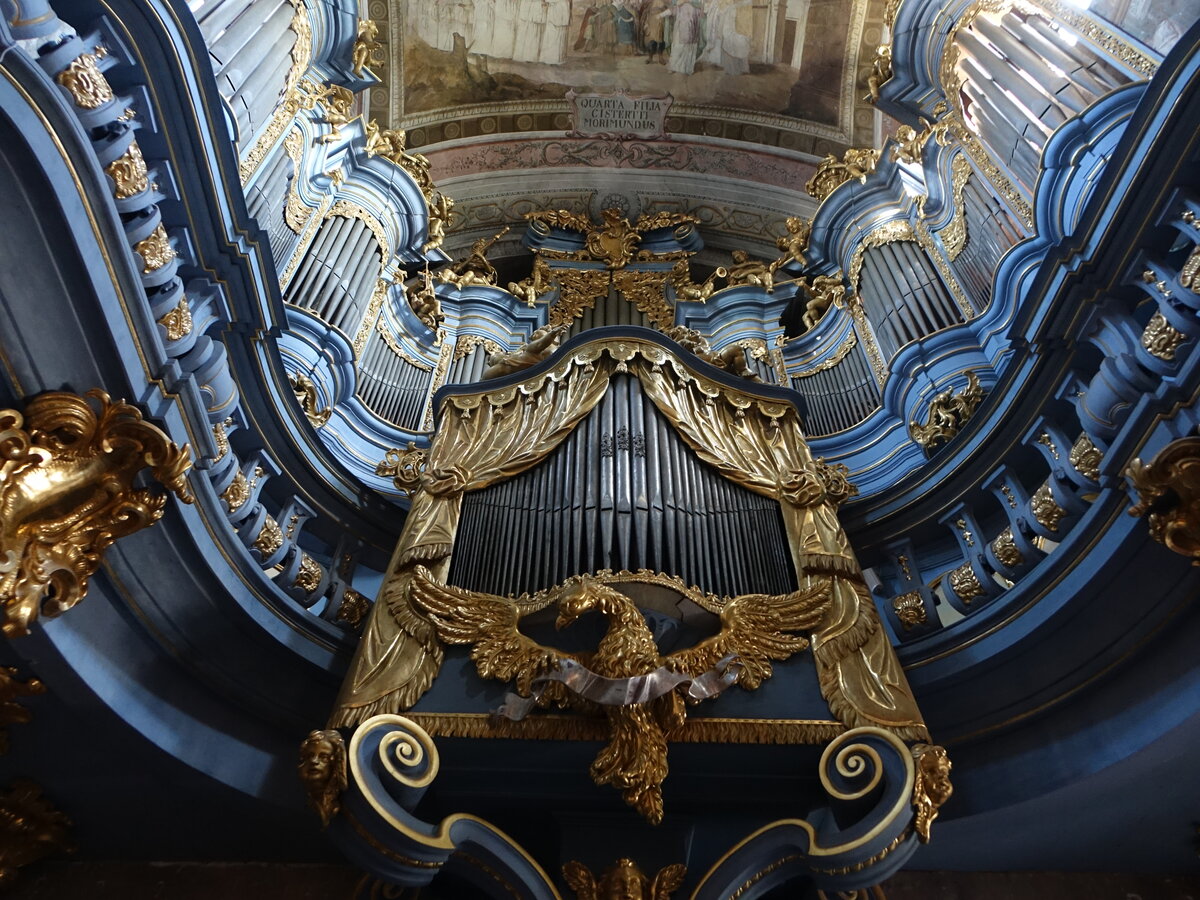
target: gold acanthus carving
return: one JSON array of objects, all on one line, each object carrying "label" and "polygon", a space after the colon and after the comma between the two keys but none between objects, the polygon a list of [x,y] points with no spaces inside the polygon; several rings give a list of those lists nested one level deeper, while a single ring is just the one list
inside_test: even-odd
[{"label": "gold acanthus carving", "polygon": [[671,326],[674,321],[674,311],[665,296],[665,286],[671,273],[666,271],[623,269],[613,274],[613,286],[627,301],[632,302],[637,309],[646,316],[654,327],[660,330]]},{"label": "gold acanthus carving", "polygon": [[1190,558],[1194,565],[1200,565],[1200,437],[1193,436],[1175,440],[1162,449],[1148,465],[1136,458],[1125,471],[1136,494],[1137,502],[1129,511],[1130,515],[1147,518],[1150,536],[1174,552]]},{"label": "gold acanthus carving", "polygon": [[425,372],[433,371],[433,366],[417,359],[406,353],[396,337],[387,326],[384,320],[380,318],[377,323],[376,329],[384,343],[392,353],[409,365]]},{"label": "gold acanthus carving", "polygon": [[298,187],[302,170],[303,137],[299,129],[292,129],[284,139],[283,146],[293,164],[293,174],[288,189],[284,210],[285,223],[291,231],[298,235],[302,233],[313,213],[314,209],[305,205],[299,194]]},{"label": "gold acanthus carving", "polygon": [[[430,713],[406,712],[405,715],[433,736],[452,738],[575,741],[602,741],[607,739],[607,723],[603,720],[574,715],[543,714],[516,722],[505,719],[498,720],[486,713]],[[672,743],[707,743],[761,745],[823,745],[845,733],[846,727],[837,721],[705,717],[688,719],[680,729],[670,734]]]},{"label": "gold acanthus carving", "polygon": [[982,401],[984,394],[978,378],[973,371],[966,371],[967,385],[958,392],[948,389],[935,396],[930,403],[926,424],[921,425],[914,420],[910,422],[909,431],[914,441],[927,451],[958,434]]},{"label": "gold acanthus carving", "polygon": [[43,694],[46,690],[45,685],[38,678],[31,678],[26,681],[21,681],[17,678],[18,670],[14,667],[0,667],[0,755],[6,754],[9,749],[8,727],[13,724],[25,724],[31,721],[32,713],[18,701],[18,698]]},{"label": "gold acanthus carving", "polygon": [[147,237],[135,244],[134,250],[143,260],[142,274],[148,274],[162,267],[175,258],[176,253],[170,241],[164,226],[160,223]]},{"label": "gold acanthus carving", "polygon": [[371,332],[380,318],[380,313],[387,297],[390,286],[389,282],[382,279],[378,279],[368,304],[366,313],[353,342],[354,352],[357,358],[361,359]]},{"label": "gold acanthus carving", "polygon": [[426,449],[418,449],[414,442],[409,442],[406,449],[402,451],[398,448],[389,449],[386,453],[384,460],[376,465],[375,474],[384,477],[392,477],[395,489],[404,495],[411,495],[418,489],[421,478],[425,470],[428,453]]},{"label": "gold acanthus carving", "polygon": [[284,88],[282,101],[275,110],[268,125],[239,165],[239,175],[243,185],[247,184],[285,129],[294,122],[297,113],[302,109],[313,109],[316,101],[311,94],[303,89],[302,77],[307,69],[312,55],[312,30],[304,0],[288,0],[295,12],[289,26],[296,38],[291,50],[291,63]]},{"label": "gold acanthus carving", "polygon": [[230,447],[227,431],[233,424],[232,417],[227,419],[214,425],[212,431],[217,450],[217,454],[213,462],[217,462],[224,458]]},{"label": "gold acanthus carving", "polygon": [[846,300],[847,308],[850,313],[855,325],[855,330],[862,338],[864,349],[877,382],[881,386],[885,384],[888,374],[887,367],[883,359],[882,354],[863,309],[861,297],[856,291],[848,295]]},{"label": "gold acanthus carving", "polygon": [[347,757],[344,739],[337,730],[314,730],[305,738],[300,747],[298,771],[309,805],[318,815],[324,828],[340,811],[341,794],[347,788]]},{"label": "gold acanthus carving", "polygon": [[1181,268],[1179,279],[1180,285],[1194,293],[1200,293],[1200,245],[1194,247]]},{"label": "gold acanthus carving", "polygon": [[19,778],[0,794],[0,887],[8,887],[16,878],[20,869],[49,856],[74,852],[75,848],[68,834],[72,821],[44,797],[40,786],[28,779]]},{"label": "gold acanthus carving", "polygon": [[558,269],[555,274],[559,285],[559,298],[550,310],[549,324],[554,325],[569,324],[585,310],[594,307],[598,300],[607,295],[611,281],[611,273],[605,269]]},{"label": "gold acanthus carving", "polygon": [[927,614],[922,596],[919,591],[912,591],[896,596],[892,601],[893,610],[906,631],[927,622]]},{"label": "gold acanthus carving", "polygon": [[986,593],[969,561],[968,562],[948,572],[948,580],[950,588],[959,599],[967,604],[977,597],[984,596]]},{"label": "gold acanthus carving", "polygon": [[[583,232],[586,250],[583,254],[574,254],[572,258],[589,259],[605,263],[607,267],[614,270],[624,268],[634,257],[634,251],[646,233],[674,226],[694,227],[700,221],[692,215],[664,211],[640,216],[634,225],[616,208],[607,208],[601,211],[601,224],[595,225],[585,216],[565,210],[527,212],[525,217],[532,225],[549,233],[549,228],[554,227]],[[664,254],[647,254],[643,251],[637,254],[638,259],[665,258]]]},{"label": "gold acanthus carving", "polygon": [[113,180],[115,185],[114,196],[118,199],[126,199],[144,191],[149,186],[148,177],[148,170],[138,144],[134,140],[123,154],[105,167],[105,171]]},{"label": "gold acanthus carving", "polygon": [[952,261],[958,257],[966,245],[968,236],[963,192],[973,170],[968,160],[964,155],[959,154],[954,156],[951,166],[952,178],[952,198],[954,207],[953,218],[939,233],[948,258]]},{"label": "gold acanthus carving", "polygon": [[313,593],[319,588],[324,575],[324,571],[318,562],[306,553],[301,552],[301,561],[296,575],[292,583],[293,586],[307,593]]},{"label": "gold acanthus carving", "polygon": [[167,339],[171,341],[177,341],[191,333],[193,326],[193,320],[189,304],[186,295],[182,295],[178,305],[156,321],[165,328]]},{"label": "gold acanthus carving", "polygon": [[39,613],[54,618],[84,598],[90,577],[102,562],[103,552],[116,540],[151,525],[164,514],[166,495],[152,488],[134,488],[134,481],[144,469],[186,504],[194,501],[185,480],[192,461],[186,444],[181,450],[162,430],[144,420],[139,410],[96,389],[84,396],[52,391],[29,400],[24,415],[13,409],[0,410],[0,560],[0,596],[6,616],[2,629],[9,638],[24,635]]},{"label": "gold acanthus carving", "polygon": [[937,817],[941,806],[952,796],[953,788],[950,778],[952,764],[945,749],[939,745],[915,744],[911,749],[915,764],[914,782],[912,800],[915,814],[913,828],[920,842],[929,843],[931,825]]},{"label": "gold acanthus carving", "polygon": [[469,355],[478,347],[482,346],[487,355],[500,353],[503,349],[500,344],[489,338],[470,334],[459,337],[455,345],[453,360],[457,362]]},{"label": "gold acanthus carving", "polygon": [[229,485],[223,490],[220,496],[225,503],[229,512],[234,512],[242,506],[249,498],[252,486],[243,472],[239,470],[235,474]]},{"label": "gold acanthus carving", "polygon": [[258,550],[264,560],[282,547],[284,538],[283,533],[277,521],[269,515],[264,517],[263,523],[253,543],[254,548]]},{"label": "gold acanthus carving", "polygon": [[887,222],[869,232],[863,237],[855,251],[850,266],[848,279],[853,291],[857,292],[864,257],[866,250],[897,241],[906,240],[916,241],[917,237],[912,225],[906,220],[898,219]]},{"label": "gold acanthus carving", "polygon": [[1150,354],[1165,361],[1174,361],[1177,349],[1186,339],[1186,335],[1171,326],[1162,313],[1156,311],[1150,319],[1141,336],[1141,344]]},{"label": "gold acanthus carving", "polygon": [[326,424],[332,413],[332,408],[320,409],[315,385],[310,378],[302,373],[297,373],[289,376],[288,380],[294,394],[303,411],[308,422],[315,428],[319,428]]},{"label": "gold acanthus carving", "polygon": [[814,630],[830,600],[831,583],[821,580],[807,588],[782,596],[750,595],[734,598],[721,611],[721,632],[687,650],[661,656],[640,610],[626,595],[590,576],[572,576],[550,595],[560,611],[555,627],[565,627],[593,609],[608,619],[608,630],[593,653],[569,653],[533,642],[519,631],[519,621],[530,609],[523,602],[437,583],[423,567],[417,567],[408,583],[408,599],[430,619],[440,642],[472,645],[471,655],[481,678],[513,683],[519,696],[536,696],[540,706],[554,703],[594,715],[602,711],[609,723],[609,744],[597,756],[590,769],[597,785],[611,784],[622,790],[625,801],[655,825],[663,818],[661,786],[667,774],[667,736],[687,719],[682,694],[672,691],[647,702],[600,707],[556,681],[545,682],[543,692],[534,695],[535,682],[558,670],[564,661],[571,661],[604,678],[616,679],[648,676],[663,668],[696,678],[718,667],[729,654],[736,654],[740,665],[737,683],[751,691],[772,675],[771,661],[784,661],[810,644],[807,638],[795,633]]},{"label": "gold acanthus carving", "polygon": [[382,42],[376,40],[378,33],[378,26],[372,19],[365,19],[359,22],[358,31],[352,50],[352,68],[355,75],[361,78],[365,76],[369,66],[379,67],[384,65],[386,61],[385,47]]},{"label": "gold acanthus carving", "polygon": [[667,900],[682,884],[686,875],[686,867],[678,863],[663,867],[652,879],[645,874],[637,863],[628,858],[620,858],[610,866],[597,878],[587,866],[577,861],[569,861],[563,865],[562,870],[564,880],[579,900]]},{"label": "gold acanthus carving", "polygon": [[991,542],[991,548],[997,560],[1003,565],[1010,568],[1014,568],[1021,565],[1024,561],[1023,556],[1016,544],[1011,527],[1005,529]]},{"label": "gold acanthus carving", "polygon": [[1036,521],[1051,532],[1057,532],[1060,522],[1067,512],[1055,501],[1052,489],[1049,482],[1044,482],[1033,494],[1030,501],[1030,507]]},{"label": "gold acanthus carving", "polygon": [[323,216],[327,219],[337,216],[357,219],[365,224],[373,234],[380,249],[382,264],[391,258],[391,248],[384,229],[382,225],[376,217],[360,206],[345,200],[338,200]]},{"label": "gold acanthus carving", "polygon": [[1086,433],[1081,433],[1071,448],[1069,455],[1069,461],[1076,470],[1092,481],[1098,481],[1100,476],[1100,464],[1103,458],[1103,453],[1092,441]]},{"label": "gold acanthus carving", "polygon": [[114,99],[114,95],[111,87],[97,65],[98,54],[84,53],[71,62],[65,69],[56,76],[56,80],[72,95],[77,106],[86,109],[95,109]]},{"label": "gold acanthus carving", "polygon": [[864,184],[867,177],[874,171],[880,156],[880,150],[865,148],[849,148],[840,161],[834,154],[827,155],[818,165],[816,172],[805,185],[806,192],[820,202],[824,201],[836,188],[855,178]]},{"label": "gold acanthus carving", "polygon": [[[280,291],[286,291],[300,262],[305,256],[322,221],[324,213],[331,204],[331,199],[327,196],[322,198],[317,215],[310,217],[304,232],[297,241],[290,258],[280,277]],[[364,322],[364,328],[369,326]]]},{"label": "gold acanthus carving", "polygon": [[429,394],[426,402],[424,414],[422,418],[422,428],[426,431],[432,431],[434,417],[433,396],[445,383],[451,363],[452,351],[451,344],[443,339],[443,335],[440,330],[435,343],[440,344],[439,355],[431,379]]},{"label": "gold acanthus carving", "polygon": [[348,623],[352,628],[356,628],[361,624],[370,608],[370,603],[365,596],[352,588],[348,587],[344,589],[342,602],[338,609],[336,620]]}]

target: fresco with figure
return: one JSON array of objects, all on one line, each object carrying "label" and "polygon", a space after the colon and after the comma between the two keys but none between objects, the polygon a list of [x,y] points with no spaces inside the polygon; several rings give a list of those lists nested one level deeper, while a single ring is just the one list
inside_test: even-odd
[{"label": "fresco with figure", "polygon": [[407,0],[405,35],[405,115],[465,104],[563,98],[571,88],[578,92],[624,90],[636,95],[670,93],[678,103],[709,105],[784,115],[832,126],[838,125],[841,87],[856,4],[841,0],[449,0]]}]

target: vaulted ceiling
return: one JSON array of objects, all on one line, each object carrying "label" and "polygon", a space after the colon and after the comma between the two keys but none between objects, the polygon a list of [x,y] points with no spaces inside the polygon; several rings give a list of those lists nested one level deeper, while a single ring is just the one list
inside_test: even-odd
[{"label": "vaulted ceiling", "polygon": [[[616,206],[633,215],[664,210],[697,214],[709,245],[724,251],[739,247],[768,256],[789,215],[810,215],[816,205],[803,189],[819,158],[847,147],[878,144],[878,115],[866,99],[865,80],[883,36],[884,0],[689,0],[676,8],[667,0],[548,0],[370,0],[369,11],[386,46],[386,64],[374,69],[384,79],[367,93],[370,116],[408,132],[409,146],[429,156],[435,181],[458,204],[446,248],[451,253],[539,208],[566,208],[596,216],[601,208]],[[669,98],[662,137],[613,141],[580,131],[569,93]],[[493,251],[497,257],[518,253],[519,227]],[[655,53],[660,37],[670,48]]]}]

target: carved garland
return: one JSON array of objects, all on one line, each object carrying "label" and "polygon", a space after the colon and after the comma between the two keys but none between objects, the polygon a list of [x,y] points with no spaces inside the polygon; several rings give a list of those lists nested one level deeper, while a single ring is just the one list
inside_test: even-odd
[{"label": "carved garland", "polygon": [[963,193],[972,171],[969,161],[962,155],[955,155],[951,164],[952,180],[952,194],[954,209],[953,218],[939,233],[948,258],[953,262],[966,246],[968,236]]}]

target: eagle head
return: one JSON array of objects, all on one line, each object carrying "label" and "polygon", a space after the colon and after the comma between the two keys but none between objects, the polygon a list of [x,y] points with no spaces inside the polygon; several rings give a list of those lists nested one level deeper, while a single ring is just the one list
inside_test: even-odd
[{"label": "eagle head", "polygon": [[559,601],[559,613],[554,626],[560,630],[570,625],[582,615],[595,607],[598,596],[595,582],[591,579],[583,578],[569,588]]}]

